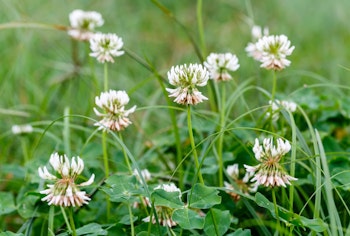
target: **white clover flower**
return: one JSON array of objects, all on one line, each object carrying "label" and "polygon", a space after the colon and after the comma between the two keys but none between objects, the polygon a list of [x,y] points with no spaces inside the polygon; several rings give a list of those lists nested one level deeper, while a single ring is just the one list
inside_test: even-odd
[{"label": "white clover flower", "polygon": [[206,85],[209,78],[209,73],[206,68],[199,64],[191,64],[188,66],[186,64],[178,66],[173,66],[167,74],[169,83],[178,88],[174,89],[166,88],[166,90],[170,93],[169,97],[175,97],[174,102],[185,105],[195,105],[203,101],[208,99],[207,97],[203,96],[201,92],[200,93],[196,87],[197,86],[201,87]]},{"label": "white clover flower", "polygon": [[18,134],[31,133],[33,132],[33,127],[30,125],[13,125],[11,129],[13,134],[18,135]]},{"label": "white clover flower", "polygon": [[114,61],[113,57],[117,57],[123,55],[124,51],[121,50],[123,46],[123,40],[115,34],[110,34],[96,33],[90,40],[90,48],[92,52],[89,55],[93,57],[96,57],[99,62],[102,63],[109,62],[114,63]]},{"label": "white clover flower", "polygon": [[181,194],[181,190],[177,187],[176,186],[174,183],[170,183],[168,184],[164,184],[158,185],[158,186],[154,188],[154,190],[159,189],[161,189],[167,192],[179,192],[180,196]]},{"label": "white clover flower", "polygon": [[256,44],[257,41],[264,36],[268,36],[269,34],[269,30],[266,26],[262,31],[262,27],[257,25],[254,25],[251,30],[251,34],[253,39],[253,42],[249,42],[245,50],[250,58],[251,57],[252,57],[259,62],[262,56],[262,52],[257,49]]},{"label": "white clover flower", "polygon": [[[159,224],[165,227],[170,227],[170,228],[177,225],[177,223],[176,222],[172,220],[172,217],[173,209],[165,207],[161,207],[157,206],[154,208],[156,209],[156,213],[158,217],[158,220]],[[151,216],[148,216],[141,220],[144,222],[152,222],[152,224],[156,224],[156,220],[154,216],[153,214],[151,218]]]},{"label": "white clover flower", "polygon": [[103,113],[99,112],[95,107],[94,111],[96,115],[104,118],[94,125],[99,126],[99,129],[105,130],[109,129],[113,131],[120,131],[133,123],[129,120],[128,116],[135,111],[136,107],[137,106],[133,106],[130,110],[125,110],[125,105],[127,105],[129,101],[129,97],[125,91],[110,90],[106,92],[102,92],[100,96],[95,96],[95,104],[105,112]]},{"label": "white clover flower", "polygon": [[[172,214],[174,210],[171,208],[163,206],[155,206],[156,213],[158,217],[159,224],[163,226],[172,227],[177,225],[177,223],[176,222],[172,220]],[[167,192],[178,192],[179,196],[180,199],[181,195],[181,191],[174,183],[171,183],[167,184],[161,184],[154,188],[154,190],[161,189]],[[147,222],[151,222],[156,225],[156,220],[153,214],[151,218],[151,216],[145,217],[147,218],[142,219],[142,221]],[[149,201],[147,201],[149,203],[149,207],[150,205]]]},{"label": "white clover flower", "polygon": [[227,190],[226,192],[231,196],[233,200],[237,201],[241,198],[239,194],[234,192],[234,190],[239,191],[245,194],[255,193],[257,191],[257,187],[258,187],[256,183],[251,183],[250,180],[253,176],[253,174],[252,173],[247,171],[243,178],[240,178],[239,171],[239,166],[238,164],[235,164],[227,166],[226,171],[229,176],[231,179],[235,184],[235,186],[234,186],[230,183],[225,181],[224,183],[225,187]]},{"label": "white clover flower", "polygon": [[255,140],[255,144],[253,150],[255,158],[261,163],[255,166],[244,165],[247,172],[252,176],[255,176],[250,180],[259,185],[263,185],[267,187],[281,186],[286,187],[286,184],[291,184],[290,182],[298,179],[287,174],[284,169],[279,163],[280,159],[286,154],[290,151],[291,147],[290,143],[286,140],[284,142],[281,138],[277,139],[277,148],[273,143],[273,139],[267,138],[263,140],[263,145],[260,145],[258,139]]},{"label": "white clover flower", "polygon": [[95,27],[99,27],[103,25],[104,21],[101,14],[97,12],[93,11],[85,11],[79,9],[72,11],[69,15],[70,25],[71,23],[71,29],[68,30],[68,34],[75,39],[79,40],[84,41],[90,40],[94,33]]},{"label": "white clover flower", "polygon": [[79,187],[91,185],[93,183],[95,175],[93,173],[89,180],[80,184],[76,184],[75,181],[78,175],[81,174],[84,168],[84,164],[83,160],[79,157],[73,157],[70,162],[66,155],[61,156],[57,153],[55,153],[50,156],[49,162],[53,168],[62,177],[59,178],[48,171],[46,167],[38,167],[38,173],[41,179],[55,181],[55,183],[46,185],[49,188],[39,192],[46,195],[41,201],[47,201],[49,205],[54,205],[67,207],[72,206],[81,206],[84,204],[88,204],[91,199],[86,193],[85,191],[81,191]]},{"label": "white clover flower", "polygon": [[291,101],[287,101],[283,100],[281,101],[276,99],[273,103],[270,99],[269,104],[271,105],[271,112],[268,112],[267,112],[266,116],[270,118],[271,114],[272,111],[272,118],[275,122],[279,117],[279,112],[282,108],[283,109],[292,113],[296,111],[297,105],[297,104]]},{"label": "white clover flower", "polygon": [[268,69],[281,70],[290,65],[291,62],[285,57],[291,55],[295,47],[290,45],[292,44],[285,35],[271,35],[269,36],[265,36],[258,40],[258,41],[255,45],[257,51],[261,53],[260,57],[258,60],[262,63],[261,67]]},{"label": "white clover flower", "polygon": [[239,174],[239,168],[238,164],[232,164],[234,165],[230,165],[226,167],[226,171],[230,177],[231,176],[233,178],[238,178]]},{"label": "white clover flower", "polygon": [[256,47],[256,43],[252,43],[250,42],[245,49],[245,50],[247,53],[249,57],[253,57],[255,60],[260,61],[260,60],[262,56],[262,55],[261,51],[258,51]]},{"label": "white clover flower", "polygon": [[264,29],[261,28],[263,27],[256,25],[254,25],[251,30],[251,34],[254,41],[256,41],[263,37],[263,36],[267,36],[269,35],[269,31],[268,27],[264,27]]},{"label": "white clover flower", "polygon": [[236,71],[240,66],[238,62],[238,59],[236,55],[229,53],[215,54],[217,53],[211,53],[207,58],[205,62],[204,61],[204,66],[207,68],[210,73],[210,78],[216,81],[226,81],[232,79],[231,75],[227,72],[230,71]]},{"label": "white clover flower", "polygon": [[[140,171],[141,173],[141,175],[146,182],[150,180],[151,180],[151,173],[147,170],[149,169],[144,169]],[[142,184],[142,182],[138,171],[136,170],[138,169],[134,169],[133,173],[141,184]]]}]

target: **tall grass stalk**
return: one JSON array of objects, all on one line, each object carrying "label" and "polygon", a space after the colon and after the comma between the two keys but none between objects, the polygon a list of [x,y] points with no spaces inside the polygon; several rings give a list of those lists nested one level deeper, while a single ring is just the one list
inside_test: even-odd
[{"label": "tall grass stalk", "polygon": [[340,236],[344,235],[342,230],[342,226],[339,214],[334,200],[333,193],[333,185],[331,181],[331,177],[327,161],[327,159],[321,139],[319,134],[317,130],[315,130],[316,139],[318,148],[324,176],[324,181],[325,181],[324,185],[325,199],[327,205],[330,223],[330,225],[331,235],[334,236],[338,235]]},{"label": "tall grass stalk", "polygon": [[[302,114],[308,126],[309,131],[311,136],[311,139],[313,143],[315,158],[315,163],[314,165],[311,161],[310,163],[313,167],[315,183],[316,183],[315,190],[316,191],[315,196],[315,201],[314,205],[315,207],[313,213],[313,217],[317,219],[318,218],[320,217],[321,206],[322,192],[321,193],[322,185],[322,169],[320,159],[319,150],[315,133],[311,122],[305,111],[300,107],[298,107],[298,109]],[[307,154],[311,156],[312,154],[308,147],[307,146],[306,142],[302,136],[299,131],[299,133],[298,138],[300,143],[305,151],[307,152]]]},{"label": "tall grass stalk", "polygon": [[[297,147],[296,132],[296,126],[294,118],[291,112],[288,112],[291,124],[292,134],[292,143],[291,156],[290,171],[290,175],[294,177],[295,177],[296,156]],[[289,211],[292,212],[293,212],[294,194],[294,184],[291,184],[289,188]],[[290,229],[290,235],[292,235],[294,226],[291,226]]]}]

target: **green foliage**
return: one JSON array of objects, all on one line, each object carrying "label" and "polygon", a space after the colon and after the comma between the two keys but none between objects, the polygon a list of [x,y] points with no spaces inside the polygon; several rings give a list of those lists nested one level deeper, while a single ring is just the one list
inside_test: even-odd
[{"label": "green foliage", "polygon": [[229,211],[228,210],[224,211],[218,210],[220,209],[211,208],[211,209],[206,216],[205,219],[204,232],[205,230],[206,235],[224,235],[227,231],[230,225],[231,221],[231,216]]},{"label": "green foliage", "polygon": [[180,197],[179,192],[175,191],[176,192],[168,192],[162,189],[155,189],[151,196],[155,204],[155,206],[163,206],[176,209],[181,208],[185,205],[184,204],[181,200]]},{"label": "green foliage", "polygon": [[[108,231],[102,228],[102,226],[96,223],[90,223],[92,224],[85,225],[77,229],[76,232],[77,235],[94,236],[104,235],[108,235]],[[66,236],[70,234],[65,233],[63,234],[59,234],[58,236]]]},{"label": "green foliage", "polygon": [[[326,230],[327,228],[327,224],[325,223],[320,219],[309,219],[305,217],[299,215],[282,208],[283,207],[278,207],[278,216],[279,220],[283,221],[289,227],[293,226],[305,228],[306,227],[316,232],[322,232]],[[276,213],[275,211],[274,204],[261,194],[257,193],[255,197],[255,200],[258,205],[269,210],[273,216],[273,217],[277,219]]]},{"label": "green foliage", "polygon": [[172,217],[173,220],[178,223],[181,228],[189,230],[192,229],[203,229],[204,225],[204,218],[199,215],[198,212],[195,211],[188,208],[184,208],[180,209],[177,209],[173,212]]},{"label": "green foliage", "polygon": [[[0,49],[2,61],[0,69],[0,203],[0,236],[87,235],[227,235],[231,236],[266,235],[350,235],[350,154],[350,122],[349,49],[343,44],[348,38],[348,12],[350,1],[338,0],[320,3],[316,9],[313,1],[235,1],[219,0],[212,4],[207,1],[125,0],[92,1],[86,0],[47,2],[33,0],[29,1],[0,1]],[[187,109],[192,113],[186,113],[186,107],[174,103],[165,88],[174,88],[167,82],[167,72],[173,65],[202,63],[210,52],[233,52],[239,59],[240,69],[230,73],[232,80],[217,83],[213,79],[199,89],[209,100]],[[82,157],[85,169],[77,178],[77,184],[86,181],[86,177],[95,174],[95,182],[89,186],[79,186],[91,199],[88,204],[63,210],[57,206],[49,206],[41,200],[46,195],[39,192],[55,182],[38,177],[38,167],[47,166],[50,173],[54,171],[49,162],[50,153],[57,152]],[[105,23],[98,31],[106,33],[115,33],[123,38],[125,54],[106,67],[90,56],[89,42],[75,41],[67,33],[70,12],[75,9],[92,10],[102,13]],[[287,173],[299,179],[286,187],[275,188],[276,196],[271,194],[271,189],[261,186],[255,191],[243,165],[258,165],[253,149],[256,137],[261,141],[265,137],[283,138],[292,144],[291,152],[281,158],[280,163]],[[272,35],[286,34],[296,49],[290,57],[291,66],[282,71],[267,71],[246,54],[245,48],[251,40],[251,29],[253,25],[267,26]],[[93,125],[99,120],[94,111],[95,99],[101,92],[107,76],[109,80],[109,89],[124,90],[130,95],[130,106],[136,105],[137,109],[130,117],[131,125],[120,132],[108,132],[104,134]],[[271,98],[296,102],[297,108],[294,113],[281,108],[276,120],[268,116]],[[34,130],[28,133],[16,134],[12,132],[12,125],[30,124]],[[148,168],[152,177],[141,180],[130,172]],[[156,187],[165,183],[175,183],[179,191],[167,191]],[[237,163],[237,173],[227,173],[226,167]],[[188,116],[192,119],[192,130],[188,129]],[[189,131],[193,131],[193,138],[189,137]]]},{"label": "green foliage", "polygon": [[15,233],[7,231],[6,232],[2,232],[1,231],[0,236],[24,236],[24,234],[20,233]]},{"label": "green foliage", "polygon": [[213,187],[209,187],[202,184],[195,184],[187,196],[187,200],[189,204],[189,206],[193,208],[206,209],[213,207],[213,206],[221,203],[221,198],[222,197],[218,196],[218,191]]},{"label": "green foliage", "polygon": [[112,175],[108,179],[104,180],[108,187],[101,187],[102,191],[103,191],[109,196],[111,201],[116,202],[128,202],[135,201],[137,196],[142,193],[142,189],[138,186],[137,181],[135,176],[119,175]]},{"label": "green foliage", "polygon": [[9,192],[0,192],[0,215],[2,215],[10,213],[16,210],[16,206],[15,206],[13,194]]},{"label": "green foliage", "polygon": [[250,230],[248,229],[244,229],[244,230],[240,228],[241,229],[237,229],[234,233],[227,234],[227,236],[250,236],[251,234]]}]

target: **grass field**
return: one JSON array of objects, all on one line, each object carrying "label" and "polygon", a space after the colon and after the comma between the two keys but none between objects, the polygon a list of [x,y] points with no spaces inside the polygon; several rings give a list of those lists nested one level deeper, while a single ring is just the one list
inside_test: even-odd
[{"label": "grass field", "polygon": [[[239,235],[348,235],[350,231],[349,189],[350,101],[349,97],[350,51],[348,43],[350,0],[321,1],[193,0],[173,1],[169,0],[43,1],[18,1],[0,0],[0,178],[0,235]],[[202,63],[211,52],[220,53],[230,52],[238,56],[240,68],[231,74],[235,79],[221,84],[211,80],[199,90],[210,99],[193,107],[175,104],[164,89],[170,88],[167,73],[172,66],[193,63]],[[38,168],[49,164],[50,155],[55,152],[82,157],[85,167],[78,182],[86,181],[94,173],[95,183],[83,189],[92,197],[90,203],[80,207],[47,206],[39,192],[48,184],[38,176]],[[257,193],[247,193],[239,188],[239,180],[231,179],[225,167],[239,163],[239,178],[244,175],[244,164],[254,165],[258,163],[252,151],[256,137],[261,141],[267,137],[282,138],[291,142],[291,151],[281,160],[287,172],[299,179],[285,188],[260,186]],[[68,14],[76,9],[100,12],[105,22],[98,30],[104,33],[115,33],[123,39],[125,54],[105,66],[90,55],[89,42],[74,41],[65,31],[70,25]],[[252,25],[267,26],[271,35],[287,35],[295,49],[289,58],[291,65],[283,70],[274,72],[260,67],[259,63],[248,57],[245,48],[252,39],[251,31]],[[131,98],[127,108],[137,105],[136,111],[130,115],[131,125],[121,132],[104,132],[93,126],[100,118],[94,113],[95,97],[105,90],[104,79],[108,73],[108,90],[125,90]],[[298,105],[297,111],[293,113],[282,109],[277,122],[266,118],[271,98],[294,101]],[[166,209],[176,225],[172,227],[141,221],[148,216],[160,214],[159,209]],[[180,200],[174,192],[157,190],[156,185],[172,182],[181,189]],[[131,171],[147,169],[151,172],[151,180],[138,182]],[[30,124],[34,130],[29,133],[13,134],[12,126]],[[276,93],[271,92],[274,74],[277,78]],[[224,189],[223,180],[235,186],[233,190]],[[146,197],[154,203],[141,205]],[[140,206],[133,208],[136,201]]]}]

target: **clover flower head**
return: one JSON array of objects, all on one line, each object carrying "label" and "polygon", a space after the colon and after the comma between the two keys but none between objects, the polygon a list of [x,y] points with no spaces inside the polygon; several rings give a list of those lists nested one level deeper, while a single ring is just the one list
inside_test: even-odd
[{"label": "clover flower head", "polygon": [[100,117],[103,117],[103,119],[94,125],[99,126],[99,129],[105,130],[109,129],[113,131],[121,131],[132,123],[128,117],[132,113],[136,110],[136,106],[134,106],[128,110],[125,109],[125,105],[127,105],[129,101],[129,97],[127,93],[123,91],[110,90],[106,92],[102,92],[100,96],[95,96],[95,104],[105,112],[103,114],[95,108],[94,109],[95,114]]},{"label": "clover flower head", "polygon": [[272,112],[272,119],[275,121],[279,118],[279,112],[282,108],[283,109],[292,113],[296,111],[297,105],[297,104],[291,101],[281,100],[281,101],[276,99],[276,100],[273,101],[275,102],[269,101],[269,103],[271,106],[271,112],[269,112],[267,112],[266,116],[269,117],[270,117]]},{"label": "clover flower head", "polygon": [[264,27],[262,30],[262,27],[257,25],[253,25],[252,29],[251,30],[251,34],[254,41],[256,41],[263,37],[263,36],[267,36],[269,35],[269,31],[268,27]]},{"label": "clover flower head", "polygon": [[206,68],[199,64],[191,64],[188,66],[186,64],[178,66],[173,66],[167,74],[168,78],[170,84],[177,87],[176,89],[165,88],[170,93],[169,97],[175,97],[174,102],[184,105],[195,105],[203,101],[208,99],[207,97],[203,96],[201,92],[199,92],[196,86],[200,86],[201,87],[206,85],[209,78],[209,73]]},{"label": "clover flower head", "polygon": [[[144,169],[140,171],[141,173],[141,175],[146,182],[150,180],[151,180],[151,173],[147,170],[149,169]],[[134,169],[133,173],[142,185],[142,182],[138,171],[136,170],[138,169]]]},{"label": "clover flower head", "polygon": [[248,44],[245,49],[249,57],[252,57],[259,62],[262,56],[262,52],[258,50],[256,46],[256,42],[264,36],[268,36],[269,34],[269,29],[266,27],[265,26],[263,30],[262,27],[257,25],[254,25],[251,30],[251,33],[253,41],[248,43]]},{"label": "clover flower head", "polygon": [[81,191],[79,187],[91,185],[93,183],[95,175],[93,173],[89,180],[85,182],[78,184],[75,183],[77,176],[81,174],[84,168],[84,164],[83,160],[79,157],[72,157],[71,162],[66,155],[60,155],[57,153],[53,153],[50,157],[49,162],[53,168],[60,176],[60,178],[55,175],[51,174],[46,167],[39,167],[38,170],[39,177],[45,180],[49,180],[54,181],[54,184],[48,184],[47,187],[49,188],[39,192],[46,195],[41,201],[47,201],[49,205],[54,205],[67,207],[72,206],[81,206],[84,204],[88,204],[91,199],[86,193],[85,191]]},{"label": "clover flower head", "polygon": [[239,168],[238,164],[232,164],[234,165],[230,165],[226,167],[226,170],[227,174],[233,178],[238,178],[239,174]]},{"label": "clover flower head", "polygon": [[235,164],[227,166],[226,171],[229,176],[231,180],[231,181],[235,183],[235,186],[230,183],[225,181],[224,184],[228,194],[231,196],[234,201],[238,201],[240,198],[240,194],[239,194],[234,191],[237,191],[241,192],[245,194],[255,193],[257,191],[258,185],[255,183],[251,183],[250,180],[253,176],[250,171],[249,173],[248,170],[243,177],[244,178],[240,177],[239,170],[239,166],[238,164]]},{"label": "clover flower head", "polygon": [[181,191],[174,183],[170,183],[168,184],[162,184],[155,187],[154,190],[159,189],[161,189],[167,192],[178,192],[179,194],[180,195],[181,195]]},{"label": "clover flower head", "polygon": [[[156,213],[158,217],[159,224],[163,226],[172,227],[177,225],[177,223],[176,222],[172,220],[172,214],[174,210],[174,209],[164,206],[155,206],[156,212]],[[171,183],[167,184],[161,184],[154,188],[154,190],[161,189],[167,192],[177,192],[179,195],[179,199],[181,196],[181,191],[174,183]],[[142,220],[145,222],[151,222],[156,225],[156,220],[154,216],[154,215],[146,217]],[[148,200],[149,205],[150,207],[150,204]]]},{"label": "clover flower head", "polygon": [[268,69],[281,70],[290,65],[291,63],[286,57],[292,54],[295,47],[290,45],[292,44],[285,35],[272,35],[268,36],[264,36],[257,41],[255,45],[257,50],[260,54],[258,61],[262,62],[261,67]]},{"label": "clover flower head", "polygon": [[277,145],[274,145],[272,138],[265,138],[261,146],[258,139],[255,140],[255,144],[253,150],[255,158],[261,163],[255,166],[244,165],[246,171],[250,173],[250,175],[255,176],[250,180],[259,185],[263,185],[267,187],[281,186],[286,187],[286,184],[291,184],[290,181],[293,180],[297,180],[297,179],[287,174],[283,167],[279,163],[282,157],[290,151],[291,147],[290,143],[286,140],[285,142],[280,138],[277,139]]},{"label": "clover flower head", "polygon": [[11,129],[13,134],[18,135],[20,134],[31,133],[33,132],[33,127],[30,125],[13,125]]},{"label": "clover flower head", "polygon": [[277,111],[281,109],[281,108],[291,112],[295,112],[297,107],[297,104],[291,101],[281,100],[283,101],[277,100],[273,101],[275,102],[269,101],[269,103],[272,107],[273,112],[274,111]]},{"label": "clover flower head", "polygon": [[[165,207],[156,206],[155,209],[156,209],[156,213],[158,217],[159,224],[165,227],[170,227],[170,228],[177,225],[177,223],[176,222],[172,220],[172,217],[173,209]],[[150,216],[148,216],[141,220],[144,222],[152,222],[152,224],[156,224],[156,220],[154,215]]]},{"label": "clover flower head", "polygon": [[123,55],[125,52],[121,50],[123,46],[123,40],[115,34],[110,34],[96,33],[90,40],[90,48],[92,52],[89,55],[97,58],[98,62],[102,63],[109,62],[114,63],[114,61],[113,57],[117,57]]},{"label": "clover flower head", "polygon": [[236,71],[240,66],[238,62],[238,59],[236,55],[229,53],[225,53],[219,54],[215,53],[211,53],[207,58],[205,62],[204,61],[204,66],[207,68],[210,73],[210,78],[216,81],[226,81],[232,79],[231,75],[227,72],[230,71]]},{"label": "clover flower head", "polygon": [[68,30],[68,34],[73,38],[78,40],[85,41],[90,40],[94,33],[95,27],[99,27],[103,25],[104,21],[101,14],[97,12],[93,11],[85,11],[78,9],[76,9],[69,14],[69,18],[71,26],[71,29]]}]

